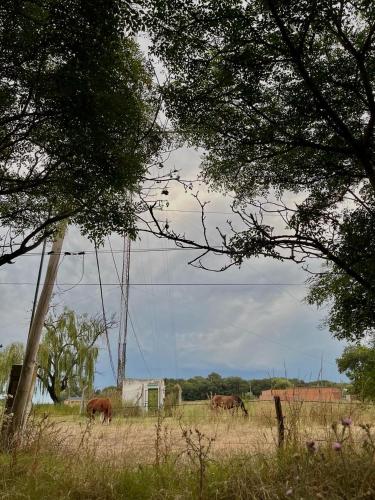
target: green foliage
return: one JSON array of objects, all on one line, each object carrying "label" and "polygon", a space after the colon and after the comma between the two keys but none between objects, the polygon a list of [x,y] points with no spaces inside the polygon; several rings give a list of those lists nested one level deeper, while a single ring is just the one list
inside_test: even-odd
[{"label": "green foliage", "polygon": [[158,465],[142,465],[130,467],[125,461],[98,460],[88,455],[77,460],[76,454],[63,454],[52,451],[42,452],[32,449],[28,452],[18,453],[16,457],[5,453],[0,456],[0,495],[16,499],[20,498],[53,500],[66,498],[67,492],[75,499],[115,500],[122,498],[145,500],[160,498],[177,498],[184,500],[215,498],[219,500],[232,500],[242,498],[253,500],[267,499],[276,500],[287,498],[327,498],[331,500],[372,498],[375,490],[375,476],[371,473],[373,465],[371,454],[364,449],[355,452],[349,448],[343,452],[332,452],[328,445],[323,445],[320,453],[314,454],[308,452],[304,446],[289,447],[274,454],[248,454],[208,462],[202,497],[198,486],[199,479],[195,466],[186,462],[179,464],[173,459]]},{"label": "green foliage", "polygon": [[165,416],[173,416],[173,411],[181,402],[180,398],[180,394],[182,400],[182,387],[178,384],[172,385],[168,384],[164,401]]},{"label": "green foliage", "polygon": [[[138,191],[149,162],[157,153],[161,142],[161,136],[154,120],[159,102],[153,87],[150,68],[146,64],[130,32],[141,26],[136,4],[125,0],[112,0],[98,2],[94,0],[3,0],[0,9],[0,213],[2,226],[11,228],[2,237],[2,244],[14,243],[13,250],[0,256],[0,265],[9,261],[16,250],[23,253],[54,230],[59,219],[67,218],[80,226],[83,233],[96,240],[113,231],[135,235],[134,208],[130,194]],[[32,232],[30,238],[24,241],[27,231]]]},{"label": "green foliage", "polygon": [[217,394],[228,395],[234,394],[246,397],[254,396],[259,397],[262,391],[274,388],[282,389],[290,387],[309,386],[338,386],[341,385],[325,380],[321,380],[306,382],[299,379],[277,378],[278,377],[270,378],[245,380],[240,377],[228,377],[224,378],[216,373],[210,373],[207,378],[200,376],[196,376],[186,380],[182,379],[165,379],[166,385],[166,392],[169,393],[173,391],[173,387],[177,384],[181,386],[182,390],[182,397],[184,401],[204,400],[211,395]]},{"label": "green foliage", "polygon": [[272,382],[272,388],[277,389],[284,389],[291,388],[293,387],[293,383],[289,380],[285,378],[274,378]]},{"label": "green foliage", "polygon": [[7,390],[11,368],[13,364],[22,364],[24,352],[24,347],[22,343],[17,342],[9,345],[0,351],[0,392],[4,392]]},{"label": "green foliage", "polygon": [[94,395],[97,396],[107,397],[111,397],[118,394],[120,392],[117,386],[106,386],[108,387],[103,387],[105,388],[95,390]]},{"label": "green foliage", "polygon": [[[374,328],[375,248],[371,236],[374,232],[375,182],[375,91],[375,4],[367,0],[334,2],[319,0],[312,2],[296,0],[285,2],[256,0],[215,2],[179,0],[149,0],[149,21],[155,53],[160,56],[172,75],[164,90],[169,115],[188,142],[207,150],[202,166],[204,179],[214,188],[234,195],[234,207],[241,217],[238,226],[232,226],[223,241],[224,249],[237,265],[247,258],[260,255],[308,264],[310,256],[332,263],[310,296],[310,302],[334,304],[327,324],[338,337],[361,337]],[[264,218],[271,212],[280,218]]]},{"label": "green foliage", "polygon": [[[95,366],[99,351],[97,345],[98,340],[105,330],[103,322],[95,318],[90,318],[86,315],[76,316],[74,312],[66,308],[59,316],[50,315],[46,320],[41,341],[39,348],[37,361],[38,365],[37,378],[39,387],[44,394],[48,393],[54,403],[59,403],[65,397],[69,396],[81,395],[84,388],[86,388],[86,394],[92,393],[93,389]],[[2,390],[6,390],[12,364],[23,363],[24,347],[22,343],[13,343],[6,347],[0,354],[0,382]]]},{"label": "green foliage", "polygon": [[97,345],[98,338],[106,331],[102,321],[95,318],[90,318],[86,315],[77,317],[73,311],[66,309],[60,315],[56,316],[51,315],[47,318],[38,354],[38,381],[42,392],[49,394],[54,403],[60,402],[63,397],[69,395],[80,395],[85,387],[88,394],[92,393],[95,370],[95,365],[99,352]]},{"label": "green foliage", "polygon": [[349,391],[362,399],[375,400],[375,348],[374,344],[370,347],[358,345],[346,347],[341,357],[337,359],[337,363],[340,373],[345,373],[346,375],[352,383],[352,386]]},{"label": "green foliage", "polygon": [[67,416],[79,416],[80,406],[79,404],[75,405],[57,404],[44,404],[38,403],[33,405],[32,412],[33,410],[33,415],[38,416],[42,416],[47,415],[52,417]]}]

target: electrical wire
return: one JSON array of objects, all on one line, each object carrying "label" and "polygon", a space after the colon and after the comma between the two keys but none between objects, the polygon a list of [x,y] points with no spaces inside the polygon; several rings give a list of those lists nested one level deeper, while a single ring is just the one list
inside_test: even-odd
[{"label": "electrical wire", "polygon": [[[147,253],[158,252],[181,251],[203,251],[199,248],[187,247],[157,247],[153,248],[139,248],[131,249],[131,253]],[[82,250],[77,252],[73,251],[69,251],[59,252],[60,255],[69,256],[78,256],[83,254],[90,255],[94,255],[96,250]],[[42,252],[28,252],[19,256],[20,257],[27,257],[40,256]],[[98,250],[98,254],[109,254],[111,250]],[[116,253],[121,254],[124,250],[117,249],[113,249],[112,253]],[[223,246],[217,245],[211,247],[214,249],[220,250]],[[53,253],[50,251],[49,255]]]},{"label": "electrical wire", "polygon": [[[147,371],[148,371],[150,377],[151,377],[151,373],[147,364],[140,342],[136,333],[136,332],[133,321],[130,314],[130,312],[128,309],[128,315],[131,325],[132,330],[137,343],[138,348],[142,358]],[[120,277],[115,259],[113,254],[112,252],[112,257],[117,276],[121,290],[121,291],[122,300],[125,300],[125,298],[123,288],[123,281],[124,280],[120,281]],[[122,276],[124,276],[124,268],[125,266],[123,264]],[[108,239],[110,248],[112,249],[112,247],[109,238]],[[122,307],[122,302],[121,300],[121,305]],[[121,312],[122,314],[122,310],[121,308]]]},{"label": "electrical wire", "polygon": [[29,329],[29,334],[31,333],[30,332],[34,317],[39,291],[41,277],[46,248],[47,238],[45,238],[43,242],[42,252],[41,257],[38,273],[37,279],[36,288],[34,296],[32,311],[30,320]]},{"label": "electrical wire", "polygon": [[[130,286],[196,286],[226,286],[230,287],[235,286],[250,286],[254,287],[259,286],[305,286],[306,284],[302,282],[300,283],[291,283],[286,282],[280,283],[256,283],[252,282],[236,283],[202,283],[182,282],[180,283],[176,282],[172,283],[162,282],[157,282],[153,283],[147,282],[139,283],[141,282],[135,282],[133,283],[129,283]],[[13,286],[36,285],[32,282],[0,282],[0,286]],[[97,283],[60,283],[60,286],[97,286]],[[121,284],[114,282],[103,283],[102,281],[101,286],[121,286]]]},{"label": "electrical wire", "polygon": [[128,313],[128,314],[132,330],[138,346],[139,351],[141,355],[142,359],[150,377],[151,378],[152,378],[151,373],[145,358],[141,345],[135,330],[133,321],[129,310]]},{"label": "electrical wire", "polygon": [[80,285],[84,277],[85,269],[85,254],[82,254],[82,267],[80,279],[74,284],[68,288],[63,290],[64,289],[61,289],[62,284],[60,284],[56,283],[59,291],[58,294],[61,295],[73,289],[79,285]]},{"label": "electrical wire", "polygon": [[[104,302],[102,285],[100,269],[98,254],[96,252],[96,258],[98,274],[101,300],[103,317],[105,333],[107,348],[109,355],[110,363],[114,379],[115,381],[116,379],[116,374],[114,365],[113,358],[110,345],[106,318]],[[96,246],[95,249],[96,251]]]}]

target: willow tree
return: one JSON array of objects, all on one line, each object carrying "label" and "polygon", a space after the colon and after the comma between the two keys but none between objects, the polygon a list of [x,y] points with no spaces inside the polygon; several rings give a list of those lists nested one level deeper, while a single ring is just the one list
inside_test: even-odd
[{"label": "willow tree", "polygon": [[78,394],[82,392],[83,388],[87,387],[89,391],[93,389],[95,366],[99,352],[97,341],[104,332],[106,327],[102,321],[95,318],[90,318],[86,315],[78,316],[71,310],[65,309],[58,317],[50,315],[45,323],[45,328],[38,355],[38,367],[37,376],[41,391],[49,394],[54,403],[59,403],[67,394]]},{"label": "willow tree", "polygon": [[21,364],[23,359],[24,350],[23,343],[16,342],[9,345],[0,352],[0,392],[6,392],[7,388],[12,365],[15,364]]},{"label": "willow tree", "polygon": [[[93,389],[95,366],[99,352],[97,343],[99,338],[104,332],[107,325],[96,318],[91,318],[86,315],[76,316],[73,310],[66,309],[59,315],[50,315],[45,323],[42,341],[39,347],[37,363],[38,367],[37,374],[38,386],[42,393],[49,395],[54,403],[58,403],[69,394],[79,395],[86,386],[89,391]],[[22,343],[11,343],[0,355],[0,389],[5,391],[12,364],[22,363],[24,352],[24,347]]]}]

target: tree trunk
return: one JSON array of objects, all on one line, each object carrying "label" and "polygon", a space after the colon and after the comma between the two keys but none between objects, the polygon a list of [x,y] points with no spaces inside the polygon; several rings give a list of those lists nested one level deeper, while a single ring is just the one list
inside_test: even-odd
[{"label": "tree trunk", "polygon": [[58,404],[61,402],[57,395],[53,384],[52,386],[48,386],[47,389],[48,393],[52,400],[54,404]]}]

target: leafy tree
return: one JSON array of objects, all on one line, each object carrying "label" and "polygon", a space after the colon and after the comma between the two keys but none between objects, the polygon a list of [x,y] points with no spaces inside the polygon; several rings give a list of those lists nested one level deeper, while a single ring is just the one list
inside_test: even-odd
[{"label": "leafy tree", "polygon": [[[201,248],[204,256],[210,250],[228,255],[232,264],[241,264],[245,259],[260,255],[309,265],[316,257],[327,264],[315,282],[309,300],[319,304],[332,300],[334,304],[329,322],[330,329],[340,337],[361,337],[374,328],[375,248],[370,235],[374,233],[375,183],[375,148],[374,137],[375,115],[375,3],[367,0],[337,1],[224,0],[220,2],[177,0],[148,0],[148,21],[154,45],[153,49],[170,71],[170,78],[164,90],[169,115],[179,132],[192,144],[204,148],[203,177],[211,187],[234,195],[233,209],[239,220],[231,224],[228,234],[221,230],[222,241],[220,246],[210,243],[205,227],[203,243],[193,242],[159,223],[155,216],[150,229],[160,236]],[[194,264],[205,267],[199,257]]]},{"label": "leafy tree", "polygon": [[291,388],[294,386],[292,382],[292,381],[289,380],[285,378],[274,378],[272,381],[272,388],[277,389],[284,389]]},{"label": "leafy tree", "polygon": [[[39,348],[37,361],[38,365],[37,374],[38,385],[42,392],[48,394],[54,403],[58,403],[68,395],[80,395],[86,386],[88,395],[93,391],[93,386],[96,361],[99,353],[97,342],[100,337],[105,331],[105,326],[102,321],[95,318],[90,318],[85,315],[77,317],[73,311],[65,309],[59,316],[50,315],[46,320],[42,339]],[[22,363],[24,352],[24,346],[20,343],[12,343],[0,355],[0,383],[3,390],[6,388],[12,364],[17,363]]]},{"label": "leafy tree", "polygon": [[97,345],[98,338],[105,332],[105,326],[102,321],[95,318],[89,318],[85,315],[77,317],[73,311],[66,309],[57,317],[49,316],[45,323],[45,329],[38,353],[38,369],[37,376],[41,390],[48,393],[54,403],[60,402],[62,398],[68,394],[81,394],[84,387],[87,387],[87,393],[92,393],[95,370],[95,365],[99,352]]},{"label": "leafy tree", "polygon": [[351,392],[363,399],[375,400],[375,347],[373,343],[370,347],[360,345],[350,346],[345,349],[341,357],[337,359],[338,368],[341,373],[345,373],[352,383]]},{"label": "leafy tree", "polygon": [[117,386],[108,386],[101,389],[98,389],[94,391],[94,394],[98,396],[109,397],[119,393],[119,390]]},{"label": "leafy tree", "polygon": [[0,238],[0,266],[30,250],[55,231],[59,221],[66,218],[80,226],[83,233],[98,240],[112,231],[134,234],[134,205],[130,193],[138,191],[140,182],[144,178],[149,161],[157,154],[162,139],[155,121],[159,101],[152,86],[151,73],[130,33],[140,24],[136,3],[125,0],[3,0],[0,7],[0,223],[3,229]]},{"label": "leafy tree", "polygon": [[[290,379],[282,377],[246,380],[240,377],[228,377],[224,378],[216,373],[211,373],[206,377],[197,376],[186,380],[182,379],[165,379],[167,393],[171,392],[173,388],[176,384],[181,385],[183,400],[205,400],[210,393],[229,395],[231,394],[260,396],[262,391],[274,388],[284,389],[290,387],[315,386],[322,386],[329,387],[338,386],[342,387],[343,384],[339,384],[326,380],[321,380],[306,382],[300,379],[294,378]],[[217,383],[212,383],[214,379]]]},{"label": "leafy tree", "polygon": [[11,368],[13,364],[22,364],[23,354],[24,353],[23,344],[17,342],[11,344],[0,351],[0,391],[3,392],[7,391]]}]

